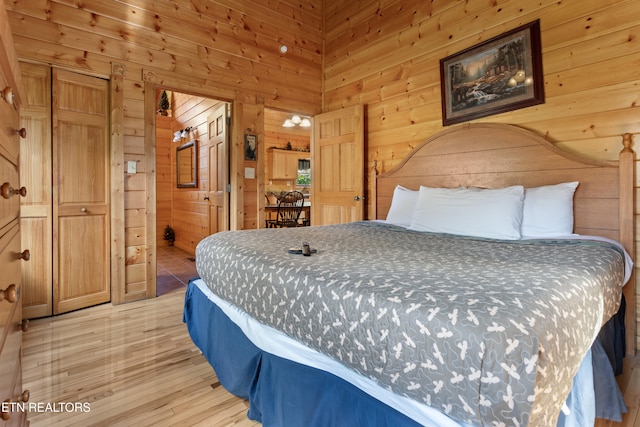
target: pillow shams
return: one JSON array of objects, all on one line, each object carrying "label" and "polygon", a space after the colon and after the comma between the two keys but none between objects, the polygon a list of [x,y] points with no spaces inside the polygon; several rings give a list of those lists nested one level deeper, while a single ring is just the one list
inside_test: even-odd
[{"label": "pillow shams", "polygon": [[538,237],[567,236],[572,234],[574,222],[573,201],[574,194],[579,182],[567,182],[559,184],[544,186],[526,189],[523,207],[523,214],[521,235],[527,237]]},{"label": "pillow shams", "polygon": [[418,197],[419,192],[417,191],[408,189],[399,185],[397,185],[394,191],[390,208],[386,218],[386,221],[392,224],[400,226],[407,227],[411,224],[411,221]]},{"label": "pillow shams", "polygon": [[409,230],[423,231],[510,240],[520,239],[523,213],[524,186],[512,186],[498,189],[440,188],[421,187]]}]

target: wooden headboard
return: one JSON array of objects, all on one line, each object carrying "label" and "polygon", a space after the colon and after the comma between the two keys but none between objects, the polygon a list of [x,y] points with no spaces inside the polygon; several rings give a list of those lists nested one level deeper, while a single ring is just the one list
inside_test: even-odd
[{"label": "wooden headboard", "polygon": [[[403,161],[390,171],[376,177],[372,195],[374,203],[371,217],[384,220],[389,209],[394,189],[398,185],[417,190],[419,186],[444,187],[472,186],[486,188],[494,188],[516,185],[534,187],[572,181],[580,181],[574,197],[574,232],[579,234],[601,236],[617,240],[622,243],[633,258],[635,237],[634,224],[634,155],[631,135],[626,134],[621,137],[622,147],[618,161],[599,161],[584,159],[561,150],[540,136],[529,131],[512,125],[479,123],[461,125],[447,129],[429,138],[411,152]],[[627,354],[634,354],[636,345],[635,284],[633,276],[623,290],[627,304],[626,312]]]}]

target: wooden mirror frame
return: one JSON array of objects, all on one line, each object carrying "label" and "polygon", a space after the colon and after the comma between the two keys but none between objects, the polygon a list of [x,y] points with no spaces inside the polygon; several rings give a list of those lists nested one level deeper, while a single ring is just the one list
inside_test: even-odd
[{"label": "wooden mirror frame", "polygon": [[[197,140],[192,140],[176,148],[176,170],[177,188],[197,188],[197,171],[198,167],[197,162]],[[182,170],[180,169],[189,168],[189,164],[191,164],[190,171]]]}]

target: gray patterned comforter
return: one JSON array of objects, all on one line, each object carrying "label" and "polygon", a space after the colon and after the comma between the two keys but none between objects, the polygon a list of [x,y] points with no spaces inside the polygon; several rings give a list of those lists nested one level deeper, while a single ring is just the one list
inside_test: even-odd
[{"label": "gray patterned comforter", "polygon": [[[555,426],[578,366],[601,326],[618,309],[624,272],[623,256],[615,246],[604,242],[575,240],[549,241],[495,241],[416,232],[378,222],[363,222],[350,224],[290,229],[266,229],[218,233],[203,240],[196,249],[197,271],[214,293],[248,312],[251,316],[336,359],[388,389],[437,408],[453,418],[476,426]],[[309,257],[288,253],[288,248],[297,247],[305,240],[318,251]]]}]

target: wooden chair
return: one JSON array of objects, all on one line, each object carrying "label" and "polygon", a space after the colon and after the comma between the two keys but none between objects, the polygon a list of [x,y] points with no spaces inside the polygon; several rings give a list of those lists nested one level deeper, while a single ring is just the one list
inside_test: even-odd
[{"label": "wooden chair", "polygon": [[304,202],[304,195],[298,191],[291,191],[286,193],[278,199],[278,205],[275,219],[270,219],[266,221],[267,228],[295,227],[302,226],[302,225],[299,221]]}]

